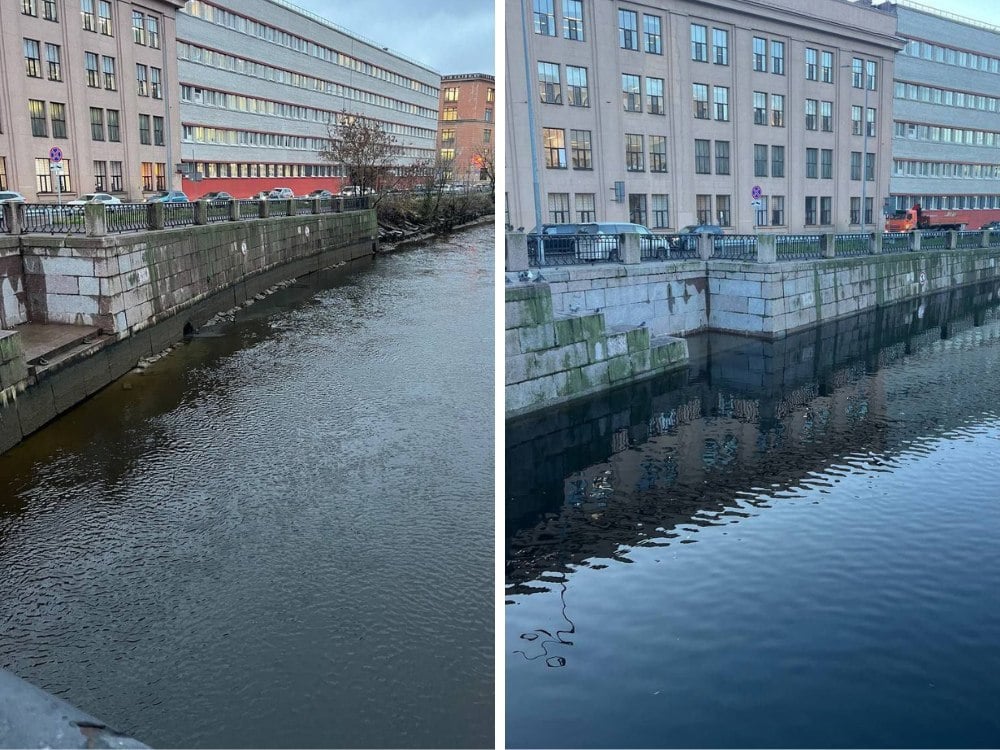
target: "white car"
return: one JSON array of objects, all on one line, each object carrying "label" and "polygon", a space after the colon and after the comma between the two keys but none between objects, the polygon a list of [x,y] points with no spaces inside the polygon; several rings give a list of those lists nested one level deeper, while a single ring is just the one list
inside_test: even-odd
[{"label": "white car", "polygon": [[81,205],[89,203],[120,204],[121,200],[115,196],[105,193],[94,193],[83,195],[78,199],[67,202],[67,205]]},{"label": "white car", "polygon": [[0,191],[0,203],[16,202],[23,203],[27,201],[24,196],[18,192],[14,191]]},{"label": "white car", "polygon": [[283,187],[271,189],[268,195],[268,199],[273,200],[282,200],[294,198],[294,193],[291,188]]}]

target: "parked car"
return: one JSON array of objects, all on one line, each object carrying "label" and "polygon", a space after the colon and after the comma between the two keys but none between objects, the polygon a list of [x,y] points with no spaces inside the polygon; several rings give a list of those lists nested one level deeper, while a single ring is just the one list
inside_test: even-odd
[{"label": "parked car", "polygon": [[24,196],[18,192],[14,191],[0,191],[0,204],[5,203],[24,203],[26,200]]},{"label": "parked car", "polygon": [[697,249],[697,237],[704,234],[719,235],[724,233],[721,226],[709,224],[700,224],[698,225],[689,225],[682,228],[679,232],[668,237],[671,250],[682,250],[693,251]]},{"label": "parked car", "polygon": [[540,227],[535,227],[529,234],[528,239],[529,253],[536,254],[540,238],[543,243],[545,255],[562,254],[573,254],[575,251],[577,235],[583,232],[581,224],[545,224]]},{"label": "parked car", "polygon": [[271,190],[268,194],[268,200],[284,200],[294,198],[294,193],[291,188],[285,187],[279,187]]},{"label": "parked car", "polygon": [[[642,238],[650,238],[641,241],[640,249],[652,250],[659,257],[667,257],[669,247],[668,238],[656,234],[641,224],[622,222],[597,222],[582,225],[584,238],[578,238],[576,245],[577,258],[590,261],[620,259],[621,253],[616,237],[626,234],[638,235]],[[587,239],[592,234],[593,240]],[[615,241],[609,238],[614,235]]]},{"label": "parked car", "polygon": [[74,200],[68,201],[66,205],[83,205],[89,203],[120,204],[122,202],[118,197],[105,193],[92,193],[90,194],[85,194]]},{"label": "parked car", "polygon": [[157,194],[146,199],[146,203],[155,203],[159,202],[166,203],[186,203],[190,202],[189,198],[184,192],[175,190],[169,191],[161,191]]},{"label": "parked car", "polygon": [[334,194],[330,191],[325,189],[317,189],[310,192],[306,197],[313,198],[317,198],[326,199],[333,198]]},{"label": "parked car", "polygon": [[980,230],[1000,230],[1000,221],[993,221],[985,224],[981,226]]},{"label": "parked car", "polygon": [[211,191],[201,196],[197,199],[198,201],[217,202],[227,202],[233,200],[233,196],[227,192],[223,191]]}]

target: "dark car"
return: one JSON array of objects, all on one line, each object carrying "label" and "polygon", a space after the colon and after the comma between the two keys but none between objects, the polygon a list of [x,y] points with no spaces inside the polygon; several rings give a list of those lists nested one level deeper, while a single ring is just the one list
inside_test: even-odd
[{"label": "dark car", "polygon": [[211,191],[198,198],[199,201],[216,202],[226,202],[233,200],[233,196],[227,192],[223,191]]},{"label": "dark car", "polygon": [[314,198],[329,199],[334,197],[334,195],[331,191],[324,189],[315,189],[307,194],[306,198]]},{"label": "dark car", "polygon": [[697,237],[704,234],[715,235],[720,235],[724,233],[721,226],[709,224],[700,224],[698,225],[689,225],[684,227],[676,234],[670,235],[669,240],[671,250],[676,250],[697,251]]},{"label": "dark car", "polygon": [[578,235],[583,234],[585,225],[579,224],[544,224],[540,230],[537,226],[529,234],[528,240],[529,254],[533,256],[537,254],[539,240],[543,241],[545,255],[553,255],[574,254],[576,246],[576,239]]},{"label": "dark car", "polygon": [[981,226],[980,230],[1000,230],[1000,221],[993,221],[985,224]]},{"label": "dark car", "polygon": [[173,190],[171,191],[162,191],[146,199],[146,203],[155,203],[159,202],[166,203],[185,203],[189,202],[187,195],[181,191]]}]

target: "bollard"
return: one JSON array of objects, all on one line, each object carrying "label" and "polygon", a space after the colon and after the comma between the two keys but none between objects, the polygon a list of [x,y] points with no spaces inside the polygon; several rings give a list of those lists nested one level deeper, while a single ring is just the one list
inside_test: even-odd
[{"label": "bollard", "polygon": [[267,198],[259,199],[258,207],[259,211],[259,218],[264,219],[269,218],[270,214],[270,202]]},{"label": "bollard", "polygon": [[208,206],[208,202],[204,200],[199,200],[194,203],[195,210],[194,211],[194,223],[197,225],[204,225],[208,224],[208,214],[207,210]]},{"label": "bollard", "polygon": [[165,204],[161,202],[148,203],[148,220],[149,228],[155,230],[162,230],[165,226]]}]

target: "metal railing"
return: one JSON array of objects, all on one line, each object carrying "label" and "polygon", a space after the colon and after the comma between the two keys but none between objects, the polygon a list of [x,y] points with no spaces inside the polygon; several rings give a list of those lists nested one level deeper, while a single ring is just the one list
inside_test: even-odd
[{"label": "metal railing", "polygon": [[241,220],[244,219],[255,218],[259,217],[260,211],[260,201],[253,199],[238,200],[238,215]]},{"label": "metal railing", "polygon": [[150,226],[150,204],[122,204],[106,204],[104,208],[107,231],[115,233],[133,231],[144,231]]},{"label": "metal railing", "polygon": [[589,235],[559,236],[529,235],[527,240],[529,260],[529,265],[536,267],[545,266],[570,265],[601,262],[618,262],[620,258],[619,236],[615,235]]},{"label": "metal railing", "polygon": [[164,203],[164,227],[175,227],[184,226],[195,223],[195,203],[177,203]]},{"label": "metal railing", "polygon": [[713,239],[713,246],[712,257],[719,259],[753,261],[757,261],[757,235],[715,235]]},{"label": "metal railing", "polygon": [[209,223],[215,223],[229,221],[230,217],[230,206],[228,201],[220,201],[216,202],[209,202],[206,208],[206,218]]},{"label": "metal railing", "polygon": [[956,248],[961,249],[977,248],[982,246],[982,231],[958,231],[956,241]]},{"label": "metal railing", "polygon": [[297,215],[304,215],[313,213],[314,200],[310,198],[295,198],[294,201],[294,213]]},{"label": "metal railing", "polygon": [[912,240],[911,233],[905,232],[887,232],[882,234],[882,253],[897,253],[910,251],[912,247]]},{"label": "metal railing", "polygon": [[664,235],[639,235],[640,260],[662,260],[677,257],[676,253],[672,250],[668,237]]},{"label": "metal railing", "polygon": [[950,235],[949,231],[921,231],[920,245],[922,250],[949,249],[949,239]]},{"label": "metal railing", "polygon": [[872,254],[872,235],[867,233],[852,233],[848,234],[841,234],[835,235],[835,253],[836,257],[854,257],[868,255]]},{"label": "metal railing", "polygon": [[806,234],[804,235],[777,235],[776,240],[776,256],[778,260],[788,260],[817,259],[822,257],[822,250],[820,234]]},{"label": "metal railing", "polygon": [[21,204],[20,209],[22,232],[29,233],[72,234],[85,232],[84,205]]},{"label": "metal railing", "polygon": [[2,209],[2,205],[0,205],[0,233],[9,233],[10,229],[7,225],[5,212]]},{"label": "metal railing", "polygon": [[986,244],[987,247],[1000,247],[1000,230],[992,230],[990,233],[989,238]]}]

